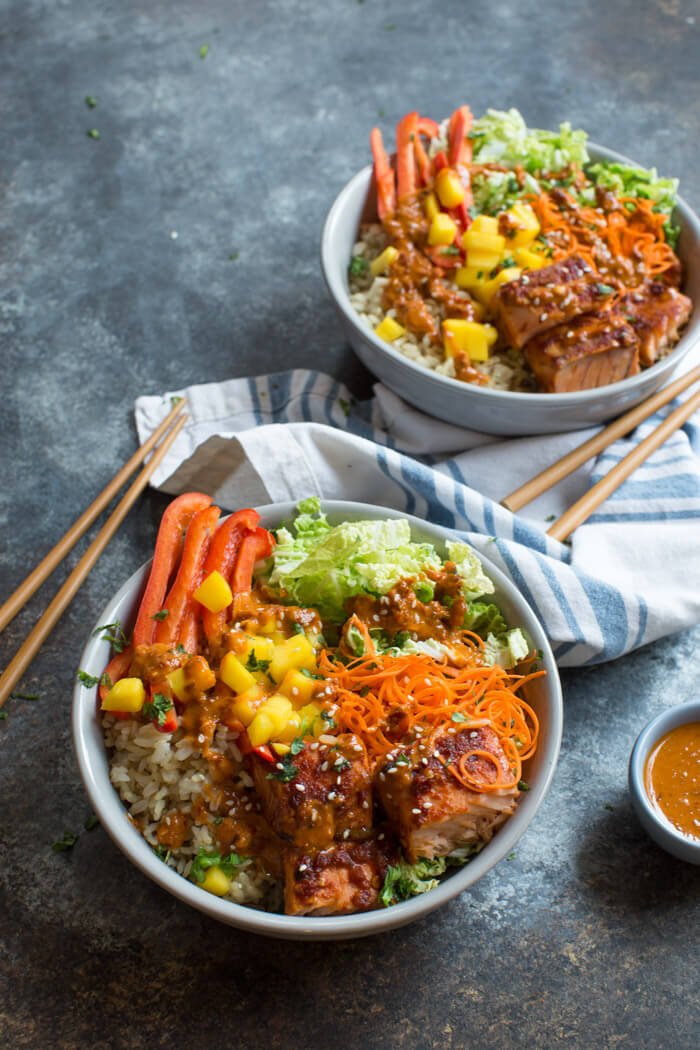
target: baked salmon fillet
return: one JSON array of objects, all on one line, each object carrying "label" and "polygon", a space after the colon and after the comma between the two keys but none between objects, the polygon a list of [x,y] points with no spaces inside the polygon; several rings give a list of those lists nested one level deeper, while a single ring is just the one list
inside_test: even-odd
[{"label": "baked salmon fillet", "polygon": [[[254,753],[249,756],[249,765],[266,820],[282,839],[299,847],[321,849],[337,840],[361,840],[371,833],[373,810],[371,778],[364,747],[352,733],[337,736],[337,744],[329,745],[308,741],[298,753],[292,756],[286,766],[282,761],[272,764]],[[288,776],[292,769],[296,770],[293,776]]]},{"label": "baked salmon fillet", "polygon": [[[468,752],[485,751],[494,756],[505,781],[510,778],[509,764],[495,732],[488,727],[468,727],[458,730],[448,729],[428,743],[417,742],[409,749],[397,749],[381,770],[375,782],[379,799],[410,863],[415,863],[418,859],[445,856],[460,847],[482,845],[490,840],[494,832],[514,812],[519,794],[517,786],[482,792],[466,788],[445,766],[458,763]],[[486,783],[495,781],[497,774],[493,760],[475,754],[466,760],[469,774]]]},{"label": "baked salmon fillet", "polygon": [[283,853],[285,914],[291,915],[316,915],[347,914],[373,909],[379,907],[379,897],[390,863],[395,860],[396,848],[386,835],[361,842],[349,842],[337,843],[323,850],[313,852],[286,848]]}]

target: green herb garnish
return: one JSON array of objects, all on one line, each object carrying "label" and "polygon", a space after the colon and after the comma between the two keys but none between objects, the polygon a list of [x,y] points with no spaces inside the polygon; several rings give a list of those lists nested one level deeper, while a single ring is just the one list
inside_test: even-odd
[{"label": "green herb garnish", "polygon": [[443,249],[442,253],[443,255],[454,256],[460,254],[460,249],[455,245],[448,245]]},{"label": "green herb garnish", "polygon": [[271,660],[258,659],[253,648],[249,653],[245,667],[252,672],[254,671],[267,672],[271,664]]},{"label": "green herb garnish", "polygon": [[30,701],[34,701],[39,699],[39,694],[14,693],[10,694],[10,699]]},{"label": "green herb garnish", "polygon": [[468,720],[464,714],[456,710],[451,717],[451,721],[457,723],[464,723]]},{"label": "green herb garnish", "polygon": [[208,53],[209,49],[209,44],[202,44],[199,50],[199,55],[200,59],[205,59]]},{"label": "green herb garnish", "polygon": [[369,264],[362,256],[352,256],[349,266],[349,272],[350,276],[355,276],[355,277],[363,275],[369,268]]},{"label": "green herb garnish", "polygon": [[87,832],[92,831],[100,825],[100,820],[96,815],[92,814],[85,819],[84,823],[84,827]]},{"label": "green herb garnish", "polygon": [[160,693],[155,693],[152,702],[145,703],[142,708],[142,714],[147,721],[155,720],[158,726],[162,726],[165,724],[167,712],[173,708],[172,700]]},{"label": "green herb garnish", "polygon": [[100,631],[104,632],[101,636],[102,639],[108,641],[116,653],[121,653],[128,645],[130,641],[122,629],[120,621],[116,620],[114,623],[97,626],[92,633],[93,636],[97,635]]},{"label": "green herb garnish", "polygon": [[324,709],[321,712],[320,716],[326,723],[326,728],[336,728],[337,724],[332,716],[329,712]]},{"label": "green herb garnish", "polygon": [[5,710],[0,710],[0,720],[4,720],[8,718],[8,714]]},{"label": "green herb garnish", "polygon": [[55,852],[62,852],[71,850],[78,840],[79,835],[68,830],[65,830],[62,839],[52,844],[51,849]]},{"label": "green herb garnish", "polygon": [[87,131],[87,136],[93,139],[100,139],[100,133],[98,129],[92,128]]},{"label": "green herb garnish", "polygon": [[94,109],[98,104],[97,98],[91,95],[87,95],[85,98],[85,103],[90,109]]},{"label": "green herb garnish", "polygon": [[152,619],[157,620],[155,621],[161,622],[165,620],[169,614],[169,610],[163,609],[153,614]]},{"label": "green herb garnish", "polygon": [[530,790],[529,784],[527,784],[524,780],[520,780],[517,786],[519,791],[525,792]]},{"label": "green herb garnish", "polygon": [[608,295],[613,294],[615,290],[612,286],[599,282],[598,281],[597,287],[599,294],[604,295]]},{"label": "green herb garnish", "polygon": [[238,259],[240,253],[238,252],[234,252],[229,255],[229,260],[234,261]]},{"label": "green herb garnish", "polygon": [[293,764],[291,751],[283,757],[281,762],[276,764],[278,768],[267,774],[266,779],[276,779],[283,783],[288,783],[296,777],[299,771],[297,767]]},{"label": "green herb garnish", "polygon": [[303,738],[299,737],[295,737],[290,746],[290,753],[295,756],[304,750],[305,745]]},{"label": "green herb garnish", "polygon": [[81,683],[84,686],[89,689],[97,685],[100,680],[99,677],[94,676],[80,669],[77,673],[77,678]]}]

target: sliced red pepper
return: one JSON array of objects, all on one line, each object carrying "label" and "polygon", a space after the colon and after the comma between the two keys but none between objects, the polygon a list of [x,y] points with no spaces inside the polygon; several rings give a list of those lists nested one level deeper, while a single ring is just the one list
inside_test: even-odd
[{"label": "sliced red pepper", "polygon": [[384,148],[380,128],[374,127],[370,135],[370,142],[374,163],[374,172],[377,189],[377,206],[379,219],[383,220],[394,212],[396,205],[396,199],[395,176],[388,157]]},{"label": "sliced red pepper", "polygon": [[221,511],[218,507],[211,506],[197,512],[192,518],[186,534],[181,558],[176,577],[165,599],[163,612],[167,610],[167,615],[156,623],[154,641],[174,647],[179,638],[182,625],[188,611],[194,611],[197,604],[191,597],[203,579],[202,572]]},{"label": "sliced red pepper", "polygon": [[[203,579],[213,571],[217,571],[230,583],[241,542],[245,535],[253,533],[259,520],[257,512],[251,509],[244,509],[229,516],[219,527],[214,535],[203,569]],[[210,642],[221,634],[226,624],[227,609],[215,614],[202,607],[201,618],[205,634]],[[180,641],[187,651],[191,651],[185,638],[181,636]]]},{"label": "sliced red pepper", "polygon": [[397,126],[396,132],[397,146],[397,196],[399,200],[406,196],[415,192],[416,184],[415,141],[418,135],[418,113],[415,111],[404,116]]},{"label": "sliced red pepper", "polygon": [[469,107],[465,105],[455,110],[450,119],[448,129],[448,158],[450,166],[466,165],[472,160],[472,143],[467,137],[473,122],[473,116]]},{"label": "sliced red pepper", "polygon": [[138,613],[133,635],[133,646],[153,643],[157,622],[153,617],[162,610],[169,582],[181,552],[183,534],[195,513],[212,505],[212,498],[197,492],[183,494],[175,499],[166,509],[162,518],[156,542],[152,566]]},{"label": "sliced red pepper", "polygon": [[458,268],[464,264],[463,256],[459,255],[445,254],[443,246],[430,246],[426,245],[423,250],[425,254],[429,257],[432,263],[446,270]]},{"label": "sliced red pepper", "polygon": [[416,158],[420,175],[421,182],[423,186],[430,185],[433,179],[432,163],[424,146],[419,133],[417,133],[414,142]]},{"label": "sliced red pepper", "polygon": [[231,583],[231,588],[234,596],[241,594],[251,591],[254,567],[256,562],[270,555],[275,545],[274,537],[264,528],[258,527],[254,532],[246,536],[241,543]]},{"label": "sliced red pepper", "polygon": [[440,132],[440,127],[438,123],[431,119],[426,117],[418,117],[417,130],[421,133],[426,135],[430,139],[436,138]]},{"label": "sliced red pepper", "polygon": [[[108,664],[103,675],[108,682],[100,682],[98,690],[98,711],[101,711],[101,705],[113,685],[127,674],[132,660],[133,652],[133,646],[129,645],[120,652],[114,655]],[[133,717],[129,712],[113,711],[109,712],[122,721]]]},{"label": "sliced red pepper", "polygon": [[252,752],[258,755],[267,762],[271,763],[275,763],[275,757],[268,745],[260,745],[260,746],[252,748]]},{"label": "sliced red pepper", "polygon": [[160,694],[167,697],[171,702],[171,706],[164,714],[164,720],[159,724],[158,717],[152,718],[152,723],[159,732],[164,733],[170,733],[175,731],[178,727],[178,718],[169,683],[161,681],[150,686],[150,702],[154,702],[156,694]]},{"label": "sliced red pepper", "polygon": [[447,166],[447,157],[444,151],[440,150],[433,158],[433,167],[435,175],[443,168]]}]

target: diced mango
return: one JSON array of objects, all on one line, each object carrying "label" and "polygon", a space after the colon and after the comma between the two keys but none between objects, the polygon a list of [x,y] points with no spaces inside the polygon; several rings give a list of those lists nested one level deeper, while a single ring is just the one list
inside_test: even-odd
[{"label": "diced mango", "polygon": [[181,702],[185,702],[188,697],[188,684],[184,668],[178,668],[167,675],[166,678],[175,697]]},{"label": "diced mango", "polygon": [[199,885],[208,892],[220,897],[225,896],[229,891],[231,887],[231,882],[222,869],[218,865],[214,865],[206,871],[204,879]]},{"label": "diced mango", "polygon": [[274,654],[275,645],[273,639],[268,637],[255,636],[247,638],[241,659],[245,664],[249,660],[252,654],[257,662],[271,660]]},{"label": "diced mango", "polygon": [[133,677],[131,678],[123,678],[116,682],[109,691],[101,704],[102,709],[108,711],[120,711],[135,713],[141,710],[146,698],[145,686],[140,678]]},{"label": "diced mango", "polygon": [[260,621],[259,628],[260,634],[270,636],[279,629],[279,624],[277,618],[273,612],[267,612]]},{"label": "diced mango", "polygon": [[205,579],[193,595],[195,599],[212,613],[216,613],[228,607],[232,600],[232,593],[229,585],[225,578],[215,569]]},{"label": "diced mango", "polygon": [[252,688],[255,684],[255,679],[251,673],[243,665],[234,653],[228,651],[222,660],[219,670],[219,677],[226,685],[237,693],[243,693]]},{"label": "diced mango", "polygon": [[484,304],[488,306],[499,287],[503,284],[507,283],[520,277],[522,270],[518,267],[509,267],[500,271],[496,276],[480,286],[474,293]]},{"label": "diced mango", "polygon": [[289,715],[287,721],[283,727],[276,735],[279,741],[289,742],[293,741],[295,737],[299,736],[302,723],[301,713],[297,711],[292,711]]},{"label": "diced mango", "polygon": [[386,316],[375,329],[375,334],[380,338],[388,342],[392,342],[404,334],[406,329],[399,324],[396,320],[390,317]]},{"label": "diced mango", "polygon": [[276,646],[269,670],[270,676],[278,683],[282,682],[289,670],[296,668],[303,668],[314,672],[316,668],[316,659],[313,648],[307,638],[303,635],[295,635]]},{"label": "diced mango", "polygon": [[469,267],[482,272],[482,277],[487,280],[490,271],[496,267],[500,261],[501,257],[501,253],[490,253],[475,249],[471,249],[467,254],[466,262]]},{"label": "diced mango", "polygon": [[384,274],[389,266],[398,256],[398,250],[392,246],[388,246],[384,251],[371,262],[370,267],[370,271],[374,277]]},{"label": "diced mango", "polygon": [[272,736],[277,737],[279,733],[283,731],[292,712],[292,706],[290,701],[285,697],[276,694],[264,701],[261,707],[259,713],[264,715],[271,720],[273,728]]},{"label": "diced mango", "polygon": [[325,725],[324,720],[320,718],[321,709],[316,703],[310,703],[301,708],[298,713],[301,719],[300,736],[310,735],[319,736],[325,731]]},{"label": "diced mango", "polygon": [[461,351],[467,353],[471,361],[484,361],[488,359],[490,347],[495,343],[498,333],[494,327],[460,319],[448,319],[443,322],[443,332],[445,336],[445,352],[449,356],[455,351]]},{"label": "diced mango", "polygon": [[432,221],[439,212],[440,208],[435,194],[431,192],[426,195],[423,203],[424,211],[427,218]]},{"label": "diced mango", "polygon": [[306,676],[299,669],[292,669],[288,671],[279,687],[279,692],[284,696],[288,697],[294,707],[297,708],[309,703],[315,691],[316,684],[314,680]]},{"label": "diced mango", "polygon": [[455,281],[458,287],[464,290],[470,291],[474,291],[488,276],[487,272],[476,267],[472,266],[464,266],[457,269],[455,276]]},{"label": "diced mango", "polygon": [[492,234],[498,234],[498,221],[495,217],[484,215],[478,215],[473,220],[469,228],[470,231]]},{"label": "diced mango", "polygon": [[289,744],[277,742],[271,744],[272,749],[277,755],[282,756],[289,753],[291,749]]},{"label": "diced mango", "polygon": [[428,236],[428,244],[433,245],[448,245],[452,244],[455,238],[457,231],[456,225],[449,215],[440,211],[433,219],[430,226]]},{"label": "diced mango", "polygon": [[264,692],[261,686],[257,684],[250,689],[237,697],[230,707],[233,714],[244,726],[248,726],[253,720],[260,706],[264,696]]},{"label": "diced mango", "polygon": [[458,172],[451,168],[445,167],[440,170],[435,179],[435,189],[438,197],[443,206],[447,208],[451,208],[455,207],[465,199],[466,191]]},{"label": "diced mango", "polygon": [[495,254],[500,256],[505,246],[505,238],[497,233],[489,233],[474,229],[472,224],[462,237],[462,244],[468,253],[472,251],[490,254]]},{"label": "diced mango", "polygon": [[258,747],[268,742],[271,738],[275,730],[275,725],[271,717],[261,710],[256,713],[253,720],[247,728],[247,732],[250,743],[253,747]]},{"label": "diced mango", "polygon": [[528,247],[520,247],[515,250],[514,254],[516,262],[525,269],[538,269],[546,265],[548,261],[546,257]]},{"label": "diced mango", "polygon": [[514,247],[521,247],[531,243],[540,232],[540,224],[532,207],[523,201],[512,206],[506,213],[510,220],[508,238],[509,244]]}]

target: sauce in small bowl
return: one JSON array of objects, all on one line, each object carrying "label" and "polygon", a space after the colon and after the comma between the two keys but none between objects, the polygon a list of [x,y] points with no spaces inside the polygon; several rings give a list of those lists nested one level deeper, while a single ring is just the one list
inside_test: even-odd
[{"label": "sauce in small bowl", "polygon": [[657,741],[647,758],[645,768],[645,788],[651,802],[679,832],[700,843],[700,721],[680,725],[668,731]]},{"label": "sauce in small bowl", "polygon": [[638,736],[629,762],[629,786],[636,814],[645,829],[657,844],[676,857],[700,865],[700,700],[677,705],[663,712],[651,721]]}]

